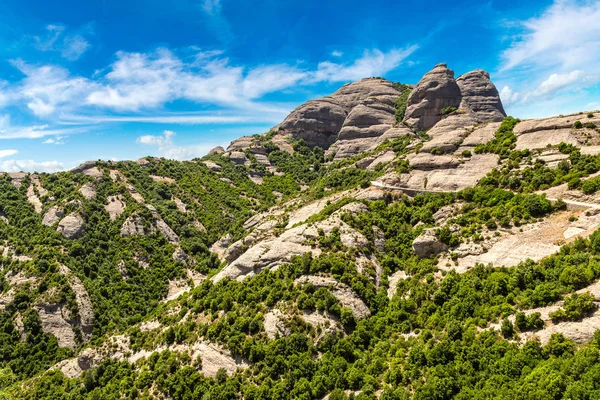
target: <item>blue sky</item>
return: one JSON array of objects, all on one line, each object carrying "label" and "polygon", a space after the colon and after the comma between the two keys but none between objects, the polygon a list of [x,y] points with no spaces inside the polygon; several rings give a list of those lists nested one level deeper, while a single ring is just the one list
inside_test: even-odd
[{"label": "blue sky", "polygon": [[523,118],[548,116],[600,108],[600,1],[436,1],[379,1],[183,0],[126,0],[76,1],[4,0],[0,6],[0,171],[52,171],[68,169],[84,161],[98,159],[135,159],[149,154],[184,160],[203,155],[215,145],[225,145],[239,136],[264,132],[282,120],[294,108],[307,100],[331,93],[344,83],[370,76],[381,76],[394,81],[414,83],[437,63],[446,62],[458,75],[479,67],[488,70],[500,91],[508,114]]}]

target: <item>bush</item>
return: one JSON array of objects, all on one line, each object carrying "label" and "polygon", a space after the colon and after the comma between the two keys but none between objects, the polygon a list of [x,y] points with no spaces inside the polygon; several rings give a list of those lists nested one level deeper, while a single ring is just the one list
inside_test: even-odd
[{"label": "bush", "polygon": [[471,151],[467,150],[465,150],[462,152],[462,156],[465,158],[470,158],[472,155]]},{"label": "bush", "polygon": [[456,107],[450,106],[448,107],[442,108],[440,111],[440,115],[448,115],[456,111],[457,109]]},{"label": "bush", "polygon": [[544,327],[544,322],[541,318],[541,313],[537,312],[527,316],[524,312],[519,312],[516,316],[515,321],[515,325],[520,332],[523,332],[533,330],[538,330]]},{"label": "bush", "polygon": [[553,322],[570,321],[574,321],[579,320],[596,309],[595,298],[591,293],[587,292],[581,294],[574,293],[570,296],[566,298],[562,308],[549,314],[549,315]]},{"label": "bush", "polygon": [[586,194],[592,194],[596,192],[600,187],[600,177],[596,178],[595,178],[584,181],[582,185],[581,186],[581,190]]},{"label": "bush", "polygon": [[582,125],[581,121],[576,121],[573,126],[576,129],[582,129],[583,127],[583,123]]},{"label": "bush", "polygon": [[592,113],[588,113],[587,116],[589,118],[593,118],[594,116],[594,114]]}]

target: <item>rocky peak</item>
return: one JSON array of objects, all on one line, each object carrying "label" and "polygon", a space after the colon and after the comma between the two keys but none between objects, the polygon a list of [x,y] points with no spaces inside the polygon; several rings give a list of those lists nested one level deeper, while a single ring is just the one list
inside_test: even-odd
[{"label": "rocky peak", "polygon": [[454,79],[454,71],[447,68],[447,65],[442,63],[435,66],[432,70],[425,74],[413,90],[408,99],[404,122],[414,129],[428,129],[432,127],[443,118],[441,110],[445,108],[452,107],[459,108],[461,101],[461,92],[459,87]]},{"label": "rocky peak", "polygon": [[[337,140],[342,130],[346,130],[343,135],[351,137],[359,135],[353,127],[363,128],[378,125],[383,117],[385,124],[393,123],[393,100],[400,95],[400,91],[394,87],[393,83],[379,78],[367,78],[343,86],[331,95],[323,98],[307,102],[294,110],[277,128],[297,139],[304,139],[309,146],[318,146],[327,148]],[[369,117],[371,107],[378,114],[378,108],[383,108],[385,115],[377,115]],[[367,132],[368,136],[376,136],[383,132]],[[353,115],[351,119],[347,120],[349,115]],[[362,110],[355,110],[360,106]],[[358,122],[358,126],[353,122]]]},{"label": "rocky peak", "polygon": [[478,122],[500,121],[506,116],[497,89],[491,81],[488,73],[480,69],[469,72],[459,77],[455,81],[453,71],[447,68],[447,64],[438,64],[430,72],[426,73],[409,96],[404,122],[413,129],[430,129],[443,119],[446,112],[454,108],[466,114]]},{"label": "rocky peak", "polygon": [[457,78],[456,82],[460,89],[462,97],[461,109],[467,108],[477,116],[477,118],[483,121],[501,121],[506,115],[498,91],[493,83],[491,82],[489,74],[485,70],[478,69],[467,73]]}]

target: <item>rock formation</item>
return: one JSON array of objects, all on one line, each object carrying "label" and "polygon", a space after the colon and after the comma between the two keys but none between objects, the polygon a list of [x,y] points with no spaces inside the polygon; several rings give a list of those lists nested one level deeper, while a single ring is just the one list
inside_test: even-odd
[{"label": "rock formation", "polygon": [[479,122],[501,121],[506,115],[500,100],[499,93],[491,81],[488,73],[482,70],[476,70],[466,73],[455,80],[453,71],[447,68],[446,64],[437,64],[430,72],[426,73],[411,93],[408,99],[404,121],[407,125],[416,130],[432,128],[444,118],[444,114],[450,113],[454,110],[469,115]]},{"label": "rock formation", "polygon": [[78,213],[71,213],[62,219],[58,224],[57,231],[62,234],[65,238],[70,239],[74,239],[78,238],[82,236],[85,230],[85,222],[82,216]]},{"label": "rock formation", "polygon": [[64,215],[64,210],[62,207],[58,206],[53,206],[45,213],[42,220],[42,224],[46,225],[47,226],[51,226],[53,225],[61,219]]}]

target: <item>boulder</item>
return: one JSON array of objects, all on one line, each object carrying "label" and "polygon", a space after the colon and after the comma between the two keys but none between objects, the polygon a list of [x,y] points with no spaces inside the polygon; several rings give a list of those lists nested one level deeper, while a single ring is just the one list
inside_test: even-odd
[{"label": "boulder", "polygon": [[64,209],[61,207],[57,206],[53,206],[45,213],[42,220],[42,224],[47,226],[51,226],[53,225],[61,219],[64,215]]},{"label": "boulder", "polygon": [[78,213],[75,212],[68,215],[61,220],[58,225],[57,230],[60,233],[67,239],[75,239],[81,237],[85,231],[85,222],[82,216]]},{"label": "boulder", "polygon": [[408,99],[404,122],[416,130],[432,128],[436,123],[442,119],[441,110],[448,107],[453,107],[458,108],[461,103],[461,92],[459,87],[454,78],[454,72],[446,67],[448,66],[442,63],[435,66],[434,69],[425,74],[410,94]]},{"label": "boulder", "polygon": [[230,153],[228,153],[229,160],[230,159],[233,163],[241,165],[245,164],[248,160],[246,157],[245,153],[240,151],[234,151]]},{"label": "boulder", "polygon": [[202,161],[203,164],[207,167],[214,172],[220,172],[222,169],[222,167],[214,162],[210,161]]},{"label": "boulder", "polygon": [[79,192],[86,200],[90,201],[96,198],[96,191],[95,187],[93,183],[86,183],[86,184],[82,186],[79,190]]},{"label": "boulder", "polygon": [[413,250],[417,256],[423,258],[438,254],[443,251],[447,250],[447,246],[436,237],[433,229],[427,229],[423,234],[418,237],[413,241],[412,246]]}]

